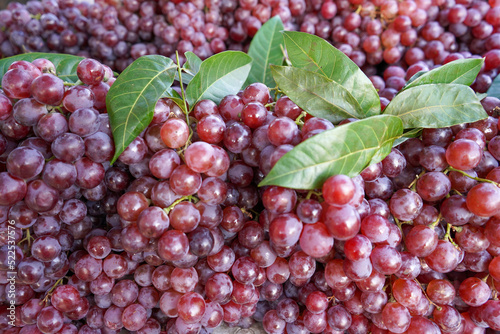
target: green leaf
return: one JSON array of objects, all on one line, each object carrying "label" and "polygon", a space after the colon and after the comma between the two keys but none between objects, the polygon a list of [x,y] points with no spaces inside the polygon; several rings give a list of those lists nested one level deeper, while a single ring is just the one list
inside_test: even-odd
[{"label": "green leaf", "polygon": [[308,71],[304,69],[292,67],[274,66],[271,67],[274,78],[280,89],[295,103],[310,114],[314,116],[325,118],[336,124],[346,118],[364,118],[363,112],[361,107],[353,96],[344,87],[322,75],[318,73]]},{"label": "green leaf", "polygon": [[284,33],[284,40],[288,56],[294,67],[301,68],[321,74],[343,86],[357,100],[363,111],[362,118],[380,114],[381,112],[379,97],[373,85],[366,75],[362,72],[358,66],[343,53],[321,38],[316,36],[301,32],[293,32],[289,31]]},{"label": "green leaf", "polygon": [[[187,85],[198,72],[200,68],[202,61],[197,55],[192,52],[188,51],[183,55],[186,57],[186,61],[183,66],[183,71],[181,72],[183,84]],[[177,71],[176,73],[175,80],[179,80]]]},{"label": "green leaf", "polygon": [[394,140],[402,135],[403,129],[401,120],[397,117],[386,115],[381,115],[343,125],[316,135],[299,144],[280,159],[259,186],[274,185],[298,189],[319,189],[328,177],[338,174],[344,174],[352,177],[360,173],[366,166],[380,161],[390,153]]},{"label": "green leaf", "polygon": [[269,87],[274,87],[275,83],[272,76],[270,66],[271,64],[278,65],[282,63],[283,53],[281,48],[283,44],[283,36],[281,32],[284,28],[284,27],[279,16],[275,16],[269,20],[261,27],[253,38],[248,51],[248,55],[252,57],[253,61],[251,69],[247,80],[246,85],[257,82],[266,84]]},{"label": "green leaf", "polygon": [[170,87],[174,79],[174,74],[177,67],[170,58],[158,55],[151,55],[141,57],[136,60],[122,72],[111,87],[106,98],[106,103],[115,144],[115,154],[111,162],[112,164],[124,150],[149,124],[153,117],[155,106],[160,97],[164,96]]},{"label": "green leaf", "polygon": [[0,78],[2,78],[7,71],[9,66],[14,62],[22,60],[26,61],[31,62],[36,59],[40,58],[44,58],[51,61],[55,65],[56,69],[57,76],[67,82],[74,83],[79,80],[76,73],[76,69],[80,61],[85,58],[72,55],[61,54],[51,53],[41,53],[35,52],[33,53],[22,54],[6,58],[0,60]]},{"label": "green leaf", "polygon": [[186,98],[190,108],[193,108],[197,102],[203,99],[208,99],[213,101],[218,104],[226,95],[235,94],[238,92],[247,78],[250,70],[252,61],[251,57],[240,51],[226,51],[213,55],[202,62],[199,72],[192,79],[186,90]]},{"label": "green leaf", "polygon": [[415,87],[409,88],[397,94],[385,109],[384,113],[397,116],[401,118],[405,129],[420,128],[436,128],[447,127],[463,123],[474,122],[486,118],[487,114],[477,98],[473,90],[468,86],[457,84],[428,84]]},{"label": "green leaf", "polygon": [[393,147],[395,147],[402,143],[411,138],[416,138],[420,136],[422,131],[422,128],[415,128],[417,129],[412,129],[403,133],[402,136],[394,141]]},{"label": "green leaf", "polygon": [[491,86],[490,87],[487,92],[487,95],[490,96],[495,97],[500,99],[500,76],[497,76],[493,81]]},{"label": "green leaf", "polygon": [[434,69],[426,72],[413,79],[415,76],[411,78],[411,82],[407,83],[404,89],[426,84],[436,84],[441,83],[460,84],[469,86],[473,83],[481,68],[484,61],[483,57],[478,59],[464,59],[456,60]]}]

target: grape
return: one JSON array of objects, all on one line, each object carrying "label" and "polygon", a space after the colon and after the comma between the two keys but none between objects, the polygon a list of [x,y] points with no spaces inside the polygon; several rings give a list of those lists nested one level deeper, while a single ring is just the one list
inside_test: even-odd
[{"label": "grape", "polygon": [[55,333],[60,330],[63,326],[63,316],[61,312],[60,312],[52,306],[48,306],[43,308],[38,315],[37,320],[37,326],[40,331],[47,333]]},{"label": "grape", "polygon": [[2,87],[3,91],[7,97],[14,99],[21,99],[30,97],[31,94],[30,89],[32,82],[34,78],[29,71],[19,68],[15,68],[10,70],[5,73],[2,79]]},{"label": "grape", "polygon": [[43,74],[33,80],[31,84],[30,91],[36,101],[40,103],[55,106],[60,105],[64,96],[64,82],[59,78],[54,75],[46,73],[48,74]]},{"label": "grape", "polygon": [[272,221],[269,229],[270,241],[274,243],[279,246],[286,247],[295,245],[299,239],[300,235],[302,231],[303,225],[295,214],[287,213],[279,216]]},{"label": "grape", "polygon": [[146,323],[147,319],[147,311],[142,305],[138,304],[133,304],[126,307],[123,311],[122,316],[121,314],[123,326],[128,330],[132,331],[141,329]]},{"label": "grape", "polygon": [[396,302],[390,302],[392,303],[387,303],[382,312],[382,318],[384,322],[388,329],[396,333],[402,333],[407,330],[410,325],[411,317],[409,311],[405,307],[400,304]]},{"label": "grape", "polygon": [[63,285],[57,287],[53,292],[51,299],[51,303],[55,308],[61,312],[70,312],[76,310],[80,301],[80,296],[78,290],[74,287],[70,285]]},{"label": "grape", "polygon": [[186,322],[191,324],[199,322],[202,318],[205,313],[206,307],[205,301],[201,295],[195,292],[189,292],[180,297],[177,303],[179,316]]},{"label": "grape", "polygon": [[6,167],[8,172],[12,175],[22,179],[31,179],[40,174],[41,173],[45,163],[44,158],[40,152],[34,149],[27,147],[20,147],[11,151],[7,159]]},{"label": "grape", "polygon": [[163,125],[161,129],[161,136],[163,141],[167,147],[172,148],[179,148],[185,145],[188,139],[189,133],[189,129],[185,121],[175,118],[169,118]]},{"label": "grape", "polygon": [[84,83],[88,85],[95,85],[101,82],[104,78],[104,67],[97,61],[93,59],[85,59],[78,64],[77,69],[77,74],[79,79]]},{"label": "grape", "polygon": [[12,114],[14,118],[19,124],[27,126],[32,126],[36,125],[43,116],[47,114],[47,107],[43,104],[32,98],[26,98],[20,100],[14,104]]},{"label": "grape", "polygon": [[467,208],[474,214],[483,217],[488,217],[494,215],[498,210],[498,204],[497,204],[499,189],[495,186],[489,183],[480,183],[472,188],[467,195],[466,200]]}]

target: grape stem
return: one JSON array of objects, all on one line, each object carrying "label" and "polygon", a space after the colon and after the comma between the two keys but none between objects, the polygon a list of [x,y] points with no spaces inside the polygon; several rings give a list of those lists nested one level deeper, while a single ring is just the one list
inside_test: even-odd
[{"label": "grape stem", "polygon": [[441,310],[441,307],[433,302],[434,301],[431,301],[426,292],[423,288],[420,282],[415,278],[414,279],[414,280],[420,287],[424,295],[430,303],[431,304],[435,306],[437,308],[435,309]]},{"label": "grape stem", "polygon": [[186,99],[185,92],[182,80],[181,69],[179,55],[177,50],[176,52],[177,68],[178,72],[179,80],[181,91],[183,101],[184,105],[184,110],[186,114],[186,121],[189,127],[190,123],[189,118],[189,113],[187,104]]},{"label": "grape stem", "polygon": [[455,242],[451,236],[451,232],[452,226],[451,224],[447,223],[447,228],[446,233],[444,237],[444,240],[448,240],[450,242],[459,250],[461,250],[459,246]]},{"label": "grape stem", "polygon": [[311,195],[315,195],[319,198],[321,198],[322,194],[321,192],[317,192],[317,191],[312,190],[308,192],[306,196],[306,199],[309,199],[313,196]]},{"label": "grape stem", "polygon": [[302,111],[302,112],[297,118],[295,121],[296,124],[300,126],[301,126],[305,123],[301,120],[308,114],[304,111]]},{"label": "grape stem", "polygon": [[192,201],[196,203],[198,200],[197,198],[191,195],[187,195],[189,196],[184,196],[180,198],[175,201],[169,206],[168,207],[163,209],[168,215],[172,209],[178,204],[184,201]]},{"label": "grape stem", "polygon": [[430,227],[436,227],[439,223],[442,217],[441,213],[439,213],[437,218],[434,222],[430,224]]},{"label": "grape stem", "polygon": [[27,241],[28,245],[29,248],[31,245],[31,240],[35,238],[33,237],[32,237],[30,233],[29,228],[27,228],[26,231],[26,237],[19,241],[18,245],[20,245],[24,242]]},{"label": "grape stem", "polygon": [[63,282],[63,278],[57,280],[54,284],[49,291],[48,290],[45,297],[44,297],[42,301],[45,303],[49,302],[48,301],[48,299],[52,294],[54,290],[57,286],[62,284]]},{"label": "grape stem", "polygon": [[482,178],[474,177],[461,170],[453,168],[453,167],[450,166],[446,169],[445,174],[450,171],[454,171],[459,173],[467,177],[477,181],[480,182],[487,182],[492,184],[498,187],[500,187],[500,184],[491,180]]},{"label": "grape stem", "polygon": [[422,171],[420,174],[415,177],[415,178],[408,187],[410,189],[414,191],[416,191],[416,183],[421,176],[425,174],[425,171]]}]

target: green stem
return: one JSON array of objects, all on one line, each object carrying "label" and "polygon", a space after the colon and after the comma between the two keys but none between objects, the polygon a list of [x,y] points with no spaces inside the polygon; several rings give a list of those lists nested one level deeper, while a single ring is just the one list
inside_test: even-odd
[{"label": "green stem", "polygon": [[438,310],[441,310],[441,307],[433,302],[431,301],[426,292],[423,288],[419,281],[415,278],[414,280],[420,287],[424,295],[430,303],[431,304],[435,306]]},{"label": "green stem", "polygon": [[434,222],[429,225],[431,227],[436,227],[439,223],[442,217],[441,213],[439,213],[437,218]]},{"label": "green stem", "polygon": [[307,115],[306,111],[302,111],[300,115],[299,115],[295,121],[296,124],[300,126],[301,126],[305,123],[301,120]]},{"label": "green stem", "polygon": [[189,112],[186,100],[185,92],[182,80],[181,69],[178,51],[176,51],[176,55],[177,65],[179,80],[181,91],[183,101],[186,115],[186,121],[189,127],[190,123],[189,116]]},{"label": "green stem", "polygon": [[317,192],[313,190],[311,190],[307,193],[306,198],[306,199],[310,199],[312,196],[313,195],[317,195],[315,196],[321,197],[322,193],[321,192]]},{"label": "green stem", "polygon": [[423,171],[418,175],[416,177],[408,187],[410,189],[414,191],[416,191],[416,183],[421,176],[425,174],[425,171]]},{"label": "green stem", "polygon": [[58,280],[54,283],[54,284],[49,291],[47,291],[46,295],[43,299],[43,302],[47,303],[48,301],[48,299],[52,294],[54,290],[57,286],[62,284],[63,282],[63,278],[62,278]]},{"label": "green stem", "polygon": [[189,196],[184,196],[180,198],[175,201],[168,207],[163,209],[168,215],[172,209],[178,204],[184,201],[194,201],[195,203],[199,200],[198,199],[191,195],[187,195]]},{"label": "green stem", "polygon": [[460,250],[460,249],[459,245],[455,243],[455,242],[451,236],[451,232],[452,226],[451,224],[447,223],[447,229],[446,233],[444,237],[444,240],[447,240],[451,242],[456,248]]},{"label": "green stem", "polygon": [[459,173],[467,177],[477,181],[480,182],[487,182],[492,184],[498,187],[500,187],[500,184],[491,180],[482,178],[474,177],[461,170],[453,168],[454,167],[449,166],[446,171],[454,171]]},{"label": "green stem", "polygon": [[28,248],[30,248],[31,244],[31,240],[35,238],[31,236],[29,228],[27,228],[26,231],[26,237],[21,240],[18,242],[18,246],[22,244],[23,242],[27,241],[28,245]]}]

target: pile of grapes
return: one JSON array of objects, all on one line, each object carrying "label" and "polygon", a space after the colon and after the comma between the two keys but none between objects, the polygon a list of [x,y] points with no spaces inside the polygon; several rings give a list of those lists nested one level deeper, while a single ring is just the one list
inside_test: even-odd
[{"label": "pile of grapes", "polygon": [[[45,0],[11,4],[0,12],[0,58],[31,52],[57,52],[87,57],[83,60],[54,54],[0,60],[0,332],[8,334],[96,334],[100,333],[175,334],[216,333],[222,324],[246,329],[258,322],[268,334],[346,333],[473,334],[500,332],[500,134],[500,96],[484,96],[500,69],[500,0],[334,0],[97,1],[93,4],[71,0]],[[338,48],[333,52],[328,44],[292,30],[318,35]]]},{"label": "pile of grapes", "polygon": [[26,5],[11,1],[5,10],[0,11],[0,56],[6,57],[25,52],[57,52],[95,58],[121,73],[134,59],[147,54],[159,54],[175,59],[175,49],[182,55],[187,51],[192,51],[202,59],[227,49],[246,51],[252,38],[261,26],[273,16],[279,16],[284,24],[285,29],[311,33],[328,40],[347,55],[368,74],[376,74],[378,65],[395,64],[404,68],[413,67],[413,73],[460,58],[476,55],[492,57],[494,66],[487,66],[476,82],[476,90],[485,92],[496,75],[500,57],[500,1],[496,0],[334,0],[204,0],[182,1],[99,0],[94,3],[72,0],[29,0]]},{"label": "pile of grapes", "polygon": [[[424,129],[420,138],[411,138],[393,149],[385,159],[366,168],[358,177],[329,176],[320,191],[303,191],[276,186],[256,187],[277,161],[301,142],[335,126],[328,120],[307,115],[285,95],[275,100],[265,84],[253,83],[236,95],[225,96],[219,105],[209,100],[199,100],[188,117],[172,99],[159,99],[150,125],[121,154],[115,164],[109,165],[115,151],[104,99],[115,79],[109,68],[92,59],[81,60],[76,70],[80,85],[70,84],[55,76],[55,66],[46,59],[13,62],[2,79],[0,138],[1,297],[0,322],[3,333],[117,333],[122,329],[139,333],[209,333],[223,322],[245,328],[260,321],[267,333],[394,333],[483,333],[485,328],[500,329],[500,301],[496,300],[500,269],[500,137],[498,133],[498,98],[484,98],[483,104],[490,117],[476,122],[438,129]],[[9,297],[9,251],[15,252],[15,297]],[[9,301],[15,305],[15,316],[10,318]]]}]

